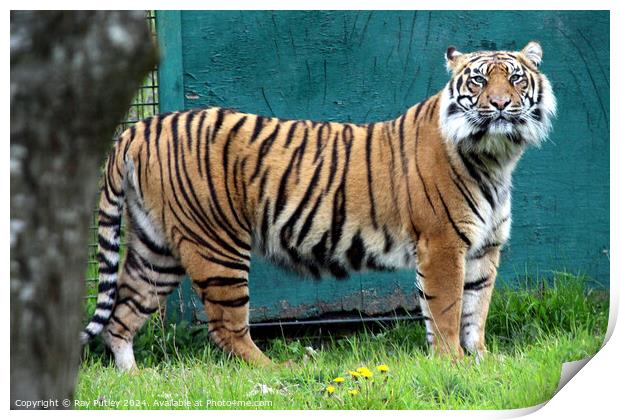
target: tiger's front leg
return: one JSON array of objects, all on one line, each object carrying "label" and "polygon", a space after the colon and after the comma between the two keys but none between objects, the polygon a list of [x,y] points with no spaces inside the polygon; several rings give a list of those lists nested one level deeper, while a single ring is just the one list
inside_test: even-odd
[{"label": "tiger's front leg", "polygon": [[485,339],[485,326],[496,277],[500,251],[498,246],[485,249],[466,258],[466,275],[464,289],[461,322],[461,331],[460,338],[462,347],[469,352],[481,356],[486,352]]},{"label": "tiger's front leg", "polygon": [[420,303],[427,330],[428,341],[433,347],[435,352],[441,354],[450,354],[459,358],[463,356],[463,351],[460,344],[460,324],[464,279],[465,275],[464,262],[465,249],[459,245],[449,245],[450,241],[440,238],[429,240],[422,239],[418,242],[417,253],[417,260],[418,264],[417,275],[418,286],[420,290]]}]

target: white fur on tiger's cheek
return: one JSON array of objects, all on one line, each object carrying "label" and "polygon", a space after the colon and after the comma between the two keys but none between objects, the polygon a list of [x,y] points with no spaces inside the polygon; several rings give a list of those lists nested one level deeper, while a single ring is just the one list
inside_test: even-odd
[{"label": "white fur on tiger's cheek", "polygon": [[542,117],[540,124],[538,125],[539,129],[537,133],[539,141],[544,141],[548,136],[552,128],[551,119],[556,116],[557,106],[557,102],[553,90],[552,85],[544,75],[541,75],[539,83],[542,90],[542,98],[538,105],[541,111]]},{"label": "white fur on tiger's cheek", "polygon": [[449,116],[448,110],[449,106],[453,102],[450,98],[450,84],[449,82],[442,92],[440,103],[440,129],[445,139],[449,139],[457,143],[468,137],[474,132],[474,128],[467,120],[464,114],[460,112]]}]

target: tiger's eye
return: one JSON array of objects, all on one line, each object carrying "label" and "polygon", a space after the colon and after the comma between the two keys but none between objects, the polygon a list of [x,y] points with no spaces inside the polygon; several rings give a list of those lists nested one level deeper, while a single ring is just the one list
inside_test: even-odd
[{"label": "tiger's eye", "polygon": [[513,83],[513,84],[518,82],[521,78],[521,76],[517,74],[513,74],[510,78],[510,82]]},{"label": "tiger's eye", "polygon": [[484,86],[486,83],[486,79],[484,77],[480,76],[476,76],[472,78],[473,81],[479,84]]}]

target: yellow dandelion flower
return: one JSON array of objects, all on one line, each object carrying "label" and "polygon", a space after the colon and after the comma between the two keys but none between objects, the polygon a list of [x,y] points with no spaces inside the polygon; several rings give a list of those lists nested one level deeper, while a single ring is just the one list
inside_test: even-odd
[{"label": "yellow dandelion flower", "polygon": [[353,371],[349,370],[348,372],[353,378],[357,379],[362,376],[361,375],[359,372],[355,371]]},{"label": "yellow dandelion flower", "polygon": [[342,377],[336,377],[333,381],[336,383],[341,383],[345,381],[346,380]]},{"label": "yellow dandelion flower", "polygon": [[373,376],[373,373],[366,367],[361,367],[356,370],[361,376],[365,378],[369,378]]},{"label": "yellow dandelion flower", "polygon": [[378,366],[377,365],[377,370],[381,372],[382,373],[387,373],[389,371],[389,367],[387,365],[383,364]]},{"label": "yellow dandelion flower", "polygon": [[335,387],[331,385],[330,385],[326,387],[326,390],[328,394],[333,394],[335,391]]},{"label": "yellow dandelion flower", "polygon": [[348,391],[349,395],[354,396],[359,394],[359,390],[355,389],[353,389]]}]

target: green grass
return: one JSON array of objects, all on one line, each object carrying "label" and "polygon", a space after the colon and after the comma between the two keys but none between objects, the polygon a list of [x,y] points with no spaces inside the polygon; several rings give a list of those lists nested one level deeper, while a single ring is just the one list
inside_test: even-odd
[{"label": "green grass", "polygon": [[[197,407],[185,406],[179,408],[364,409],[505,409],[531,406],[549,400],[556,389],[562,363],[592,355],[600,349],[607,325],[609,295],[597,289],[588,288],[583,278],[557,273],[553,280],[524,285],[517,290],[502,287],[495,291],[487,326],[487,345],[491,353],[478,364],[472,355],[459,362],[429,356],[422,324],[415,322],[400,322],[372,332],[364,329],[346,336],[324,338],[320,341],[309,337],[276,339],[260,343],[268,356],[279,362],[293,359],[295,366],[270,369],[255,368],[224,354],[210,344],[204,328],[181,325],[164,327],[154,318],[136,338],[135,348],[139,372],[130,375],[117,372],[99,344],[91,346],[81,367],[75,399],[91,403],[98,400],[101,409],[115,402],[122,408],[158,408],[157,404],[188,401]],[[356,381],[346,372],[365,365],[375,372],[371,378]],[[254,406],[217,406],[208,401],[251,401]],[[383,375],[374,369],[378,364],[388,364],[390,371]],[[312,346],[318,352],[313,356],[307,356],[305,346]],[[347,379],[340,386],[332,382],[338,375]],[[325,389],[331,382],[337,390],[329,396]],[[356,388],[360,393],[352,396],[347,392]]]}]

